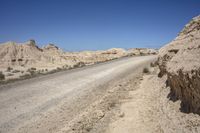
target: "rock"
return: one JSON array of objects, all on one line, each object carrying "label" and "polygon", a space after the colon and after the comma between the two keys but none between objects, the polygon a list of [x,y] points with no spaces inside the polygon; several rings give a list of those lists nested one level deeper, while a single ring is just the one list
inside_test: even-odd
[{"label": "rock", "polygon": [[99,119],[100,119],[104,117],[105,115],[105,113],[101,110],[96,110],[95,112],[98,120]]},{"label": "rock", "polygon": [[[127,50],[120,48],[114,48],[106,50],[92,51],[70,52],[65,52],[61,49],[53,44],[49,44],[43,47],[44,48],[39,48],[34,40],[33,40],[28,41],[23,43],[9,42],[8,42],[1,44],[0,45],[0,71],[1,71],[6,75],[8,75],[5,71],[10,67],[23,71],[27,71],[28,69],[33,67],[38,69],[36,70],[41,70],[48,69],[49,71],[57,69],[57,68],[62,69],[69,69],[77,67],[81,67],[87,65],[95,64],[96,63],[103,62],[127,56],[129,56],[129,52]],[[16,74],[12,77],[16,78],[20,76],[20,74]],[[151,50],[145,49],[145,51],[153,51]],[[146,54],[153,53],[151,52],[146,52]],[[11,77],[6,76],[6,77],[11,78]]]},{"label": "rock", "polygon": [[160,70],[159,77],[162,77],[163,75],[167,75],[167,85],[170,86],[171,90],[171,98],[172,96],[176,99],[180,99],[182,101],[181,105],[181,109],[186,112],[192,112],[200,114],[200,16],[194,18],[190,21],[173,41],[160,49],[159,52],[158,62]]},{"label": "rock", "polygon": [[156,49],[142,48],[131,48],[133,49],[129,49],[127,52],[129,56],[138,55],[154,55],[158,54],[158,50]]}]

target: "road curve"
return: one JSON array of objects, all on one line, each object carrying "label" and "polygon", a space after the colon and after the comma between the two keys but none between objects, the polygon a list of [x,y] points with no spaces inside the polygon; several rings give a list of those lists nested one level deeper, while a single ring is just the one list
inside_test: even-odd
[{"label": "road curve", "polygon": [[[0,86],[0,132],[47,132],[47,128],[48,126],[48,132],[54,132],[64,124],[70,121],[73,117],[79,113],[85,108],[99,97],[98,93],[103,92],[99,87],[107,84],[112,80],[116,80],[125,76],[130,73],[137,72],[139,68],[141,69],[151,62],[156,59],[156,56],[143,56],[137,57],[124,58],[108,62],[76,69],[47,75],[27,80]],[[61,121],[64,117],[65,122]],[[48,117],[49,121],[45,121]],[[89,96],[93,94],[93,97]],[[44,123],[46,126],[42,126]]]}]

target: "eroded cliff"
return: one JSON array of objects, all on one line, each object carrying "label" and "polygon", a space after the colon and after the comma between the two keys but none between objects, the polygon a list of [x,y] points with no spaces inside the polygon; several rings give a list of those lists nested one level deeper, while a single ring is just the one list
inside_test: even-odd
[{"label": "eroded cliff", "polygon": [[169,96],[175,100],[176,99],[180,99],[182,103],[181,104],[181,109],[185,112],[192,112],[200,114],[200,16],[197,16],[190,21],[173,41],[160,49],[159,52],[159,56],[158,61],[160,70],[159,77],[162,77],[163,75],[167,75],[167,85],[170,86],[171,90],[171,94]]}]

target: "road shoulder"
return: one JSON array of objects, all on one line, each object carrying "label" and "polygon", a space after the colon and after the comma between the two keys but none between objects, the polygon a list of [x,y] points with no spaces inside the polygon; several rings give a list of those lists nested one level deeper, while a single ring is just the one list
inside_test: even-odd
[{"label": "road shoulder", "polygon": [[200,123],[200,118],[195,114],[187,114],[180,111],[180,100],[174,102],[167,97],[170,92],[170,88],[166,86],[165,81],[166,83],[166,77],[158,78],[156,70],[153,73],[144,75],[137,89],[129,92],[130,99],[126,101],[121,104],[120,109],[124,114],[124,117],[123,117],[111,122],[106,132],[107,133],[151,133],[159,132],[160,133],[166,133],[189,132],[196,133],[200,132],[200,125],[195,123]]},{"label": "road shoulder", "polygon": [[67,133],[71,132],[74,133],[81,133],[79,132],[85,133],[89,132],[94,133],[100,133],[105,132],[108,128],[109,123],[118,119],[119,118],[124,117],[124,114],[120,109],[121,102],[124,100],[128,100],[130,99],[129,95],[129,91],[133,91],[133,89],[135,89],[139,82],[141,77],[141,72],[137,72],[139,73],[134,73],[130,74],[122,79],[114,82],[107,86],[106,87],[107,90],[104,96],[100,99],[96,101],[80,114],[73,119],[70,123],[64,126],[59,132],[60,133],[66,132]]}]

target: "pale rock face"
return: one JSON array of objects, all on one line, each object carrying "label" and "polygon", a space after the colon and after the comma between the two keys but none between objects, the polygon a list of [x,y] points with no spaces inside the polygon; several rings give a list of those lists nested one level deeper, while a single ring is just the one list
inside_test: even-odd
[{"label": "pale rock face", "polygon": [[7,42],[7,43],[0,45],[0,67],[4,67],[20,65],[32,65],[36,63],[40,60],[44,60],[42,58],[42,50],[35,45],[35,44],[31,42],[27,42],[23,44],[17,44],[14,42]]},{"label": "pale rock face", "polygon": [[133,49],[129,49],[128,52],[129,55],[151,55],[152,54],[153,55],[158,54],[158,50],[154,49],[144,48],[131,48]]},{"label": "pale rock face", "polygon": [[182,101],[182,108],[187,112],[192,112],[200,114],[200,16],[193,18],[184,28],[176,38],[170,43],[163,47],[159,50],[159,58],[158,60],[159,64],[160,72],[159,76],[162,76],[166,74],[168,77],[168,84],[171,88],[172,95],[176,97],[177,99],[181,99]]},{"label": "pale rock face", "polygon": [[[94,64],[99,62],[103,62],[119,58],[121,57],[130,56],[130,52],[133,55],[137,55],[133,53],[136,51],[131,51],[127,52],[125,49],[119,48],[114,48],[106,50],[96,51],[92,51],[70,52],[65,52],[56,46],[52,44],[49,44],[42,48],[39,48],[36,44],[34,40],[30,40],[30,41],[23,43],[8,42],[1,44],[0,45],[0,71],[5,71],[7,76],[8,75],[13,75],[13,73],[8,71],[7,73],[6,70],[10,67],[16,70],[24,71],[29,72],[28,70],[31,68],[36,68],[36,70],[41,70],[43,71],[47,69],[49,70],[62,69],[66,69],[83,66],[84,65],[89,65]],[[146,49],[143,51],[147,51],[146,54],[151,54],[150,50]],[[24,74],[26,73],[21,73]]]}]

